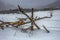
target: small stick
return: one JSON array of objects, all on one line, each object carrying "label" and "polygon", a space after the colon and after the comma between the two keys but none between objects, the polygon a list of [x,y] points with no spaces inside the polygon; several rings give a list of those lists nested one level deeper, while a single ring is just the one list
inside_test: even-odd
[{"label": "small stick", "polygon": [[32,7],[32,11],[31,20],[31,30],[35,30],[33,28],[34,23],[33,22],[33,9]]},{"label": "small stick", "polygon": [[46,31],[48,34],[50,32],[43,24],[43,27]]}]

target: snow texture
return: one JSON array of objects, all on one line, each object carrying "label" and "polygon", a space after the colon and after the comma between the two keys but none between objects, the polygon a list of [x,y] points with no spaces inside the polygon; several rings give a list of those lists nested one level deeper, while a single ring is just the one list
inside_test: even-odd
[{"label": "snow texture", "polygon": [[[39,30],[29,31],[28,29],[28,32],[24,32],[20,30],[22,29],[17,28],[19,29],[15,28],[6,28],[3,30],[0,29],[0,40],[60,40],[60,34],[59,36],[60,32],[60,17],[59,19],[60,15],[59,12],[60,14],[60,10],[54,10],[53,12],[52,10],[53,16],[54,17],[45,19],[37,21],[36,20],[36,24],[40,27],[42,28]],[[20,17],[26,18],[26,16],[22,14],[0,14],[0,20],[2,20],[6,22],[8,21],[12,22],[10,21],[17,21],[17,18],[22,18]],[[49,16],[50,12],[51,11],[37,11],[39,12],[34,12],[34,19],[36,16],[39,17]],[[46,27],[50,32],[51,33],[45,33],[47,32],[43,29],[42,25],[45,25]],[[31,14],[32,13],[28,13],[29,17]],[[25,24],[28,25],[30,24]],[[25,25],[24,27],[26,27]]]}]

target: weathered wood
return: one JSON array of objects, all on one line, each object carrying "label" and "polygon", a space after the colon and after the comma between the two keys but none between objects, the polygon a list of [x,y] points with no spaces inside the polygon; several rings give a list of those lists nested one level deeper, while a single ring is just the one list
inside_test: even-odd
[{"label": "weathered wood", "polygon": [[0,27],[3,31],[4,29],[4,23],[1,19],[0,21]]},{"label": "weathered wood", "polygon": [[48,34],[50,32],[43,24],[43,27],[46,31]]},{"label": "weathered wood", "polygon": [[34,21],[33,20],[34,16],[33,18],[33,9],[32,7],[32,12],[31,17],[32,21],[31,19],[31,30],[33,30]]},{"label": "weathered wood", "polygon": [[[29,20],[30,19],[30,21],[32,21],[32,19],[25,13],[22,8],[20,8],[20,6],[18,6],[19,10],[20,10],[20,12],[22,12],[22,14],[23,14],[28,17]],[[51,18],[52,17],[52,14],[50,15],[50,17],[47,17],[48,16],[41,18],[38,19]],[[36,25],[35,21],[34,24],[37,28],[40,29],[38,26],[38,25]],[[22,9],[22,10],[21,10]]]},{"label": "weathered wood", "polygon": [[[34,25],[39,29],[40,29],[36,23],[35,22],[35,21],[40,20],[46,18],[51,18],[52,17],[52,13],[51,12],[50,17],[45,16],[45,17],[40,18],[32,20],[33,19],[33,8],[32,11],[32,19],[26,14],[25,13],[22,8],[20,9],[19,9],[24,15],[28,17],[29,20],[30,18],[30,22],[26,22],[23,24],[22,25],[29,23],[31,23],[31,20],[32,22],[31,26],[34,22]],[[4,22],[0,20],[0,22],[3,22],[4,25],[6,23]],[[18,25],[15,27],[19,26],[21,25]],[[6,25],[7,27],[9,26],[7,25]],[[30,28],[33,29],[33,27]],[[3,25],[2,28],[3,30]],[[20,7],[19,6],[19,8],[20,8]],[[21,11],[21,9],[22,9],[22,10]],[[9,23],[8,22],[8,24],[9,24]]]},{"label": "weathered wood", "polygon": [[1,23],[0,26],[1,29],[4,30],[4,24]]},{"label": "weathered wood", "polygon": [[[45,16],[45,17],[40,18],[36,19],[34,19],[34,14],[33,16],[34,9],[32,7],[32,14],[30,18],[27,14],[26,14],[22,8],[21,9],[19,5],[18,4],[18,8],[21,13],[22,11],[22,15],[23,14],[31,21],[29,22],[22,22],[24,23],[16,22],[12,22],[13,23],[11,24],[11,22],[8,23],[9,24],[13,25],[14,27],[18,28],[18,26],[22,25],[29,23],[31,23],[31,27],[27,28],[28,29],[34,30],[33,29],[33,25],[34,25],[38,28],[36,29],[41,29],[39,27],[35,22],[35,21],[46,18],[51,18],[52,16],[52,12],[50,16],[50,17]],[[45,26],[43,26],[46,31],[49,32],[49,30],[47,30]],[[4,26],[2,24],[1,29],[4,29]],[[3,21],[0,21],[4,24],[5,24],[5,22],[3,23]],[[17,26],[14,26],[16,23]]]},{"label": "weathered wood", "polygon": [[[31,22],[33,20],[24,12],[22,8],[20,8],[19,4],[18,7],[20,11],[21,13],[22,11],[22,15],[23,13],[26,17],[27,16],[28,20],[29,18]],[[37,27],[36,23],[33,24]]]},{"label": "weathered wood", "polygon": [[40,28],[34,21],[34,23],[37,28],[37,29],[41,29]]}]

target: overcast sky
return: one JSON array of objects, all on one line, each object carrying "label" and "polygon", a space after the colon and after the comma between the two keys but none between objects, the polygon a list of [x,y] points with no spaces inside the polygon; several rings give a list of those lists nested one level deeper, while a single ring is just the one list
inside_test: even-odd
[{"label": "overcast sky", "polygon": [[21,7],[26,8],[36,8],[44,6],[52,3],[56,1],[57,0],[0,0],[1,1],[5,3],[6,4],[10,4],[16,6],[19,4]]}]

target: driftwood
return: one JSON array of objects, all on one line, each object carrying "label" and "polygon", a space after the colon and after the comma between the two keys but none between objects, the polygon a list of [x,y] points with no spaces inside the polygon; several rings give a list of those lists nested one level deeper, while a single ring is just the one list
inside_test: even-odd
[{"label": "driftwood", "polygon": [[43,24],[43,27],[46,31],[48,34],[50,32]]},{"label": "driftwood", "polygon": [[[21,9],[19,5],[18,4],[18,8],[21,13],[22,11],[22,15],[23,13],[26,17],[27,15],[28,20],[29,18],[31,22],[33,20],[24,12],[22,8]],[[37,28],[39,26],[37,25],[36,25],[35,21],[34,24]],[[33,12],[32,11],[32,13],[33,13]],[[33,28],[32,27],[32,29],[33,29]]]},{"label": "driftwood", "polygon": [[1,24],[0,22],[0,27],[3,31],[4,29],[4,24]]},{"label": "driftwood", "polygon": [[31,20],[32,18],[31,23],[31,30],[33,30],[33,24],[34,26],[33,17],[33,9],[32,7],[32,11]]},{"label": "driftwood", "polygon": [[[32,7],[32,14],[30,18],[24,11],[22,7],[21,9],[19,5],[18,4],[18,8],[21,13],[22,11],[22,15],[23,13],[27,18],[24,19],[23,17],[22,19],[18,18],[19,20],[20,21],[12,22],[4,22],[0,20],[1,24],[0,22],[0,28],[3,29],[4,29],[4,25],[6,25],[8,28],[9,25],[13,25],[11,26],[18,28],[18,26],[25,25],[23,24],[31,23],[31,26],[30,27],[25,29],[26,30],[31,29],[29,30],[34,30],[33,25],[34,25],[38,28],[36,29],[40,29],[40,28],[35,22],[35,21],[47,18],[50,18],[54,15],[52,15],[52,12],[51,12],[49,17],[47,16],[40,18],[34,18],[34,12],[33,14],[34,10]],[[44,25],[43,28],[48,32],[50,31],[48,30],[47,29]],[[27,22],[22,21],[28,19],[31,21]],[[15,27],[15,25],[16,25],[16,26]]]},{"label": "driftwood", "polygon": [[[33,24],[39,29],[40,29],[33,19],[33,7],[32,10],[32,14],[31,18],[24,12],[22,8],[21,9],[19,5],[18,4],[18,8],[21,13],[22,11],[22,15],[23,13],[26,17],[27,15],[28,20],[29,18],[31,22],[31,28],[29,26],[28,30],[30,28],[32,31],[33,29]],[[39,19],[50,18],[52,17],[52,13],[51,13],[50,17],[44,16],[46,17],[38,18]],[[35,20],[36,20],[36,19],[35,18]],[[46,29],[46,31],[47,31],[47,30]]]},{"label": "driftwood", "polygon": [[4,24],[6,27],[10,27],[8,26],[10,25],[14,27],[19,28],[17,27],[26,23],[22,20],[18,20],[20,21],[10,22],[8,22],[0,21],[1,23],[0,24],[0,28],[3,29],[4,29]]}]

